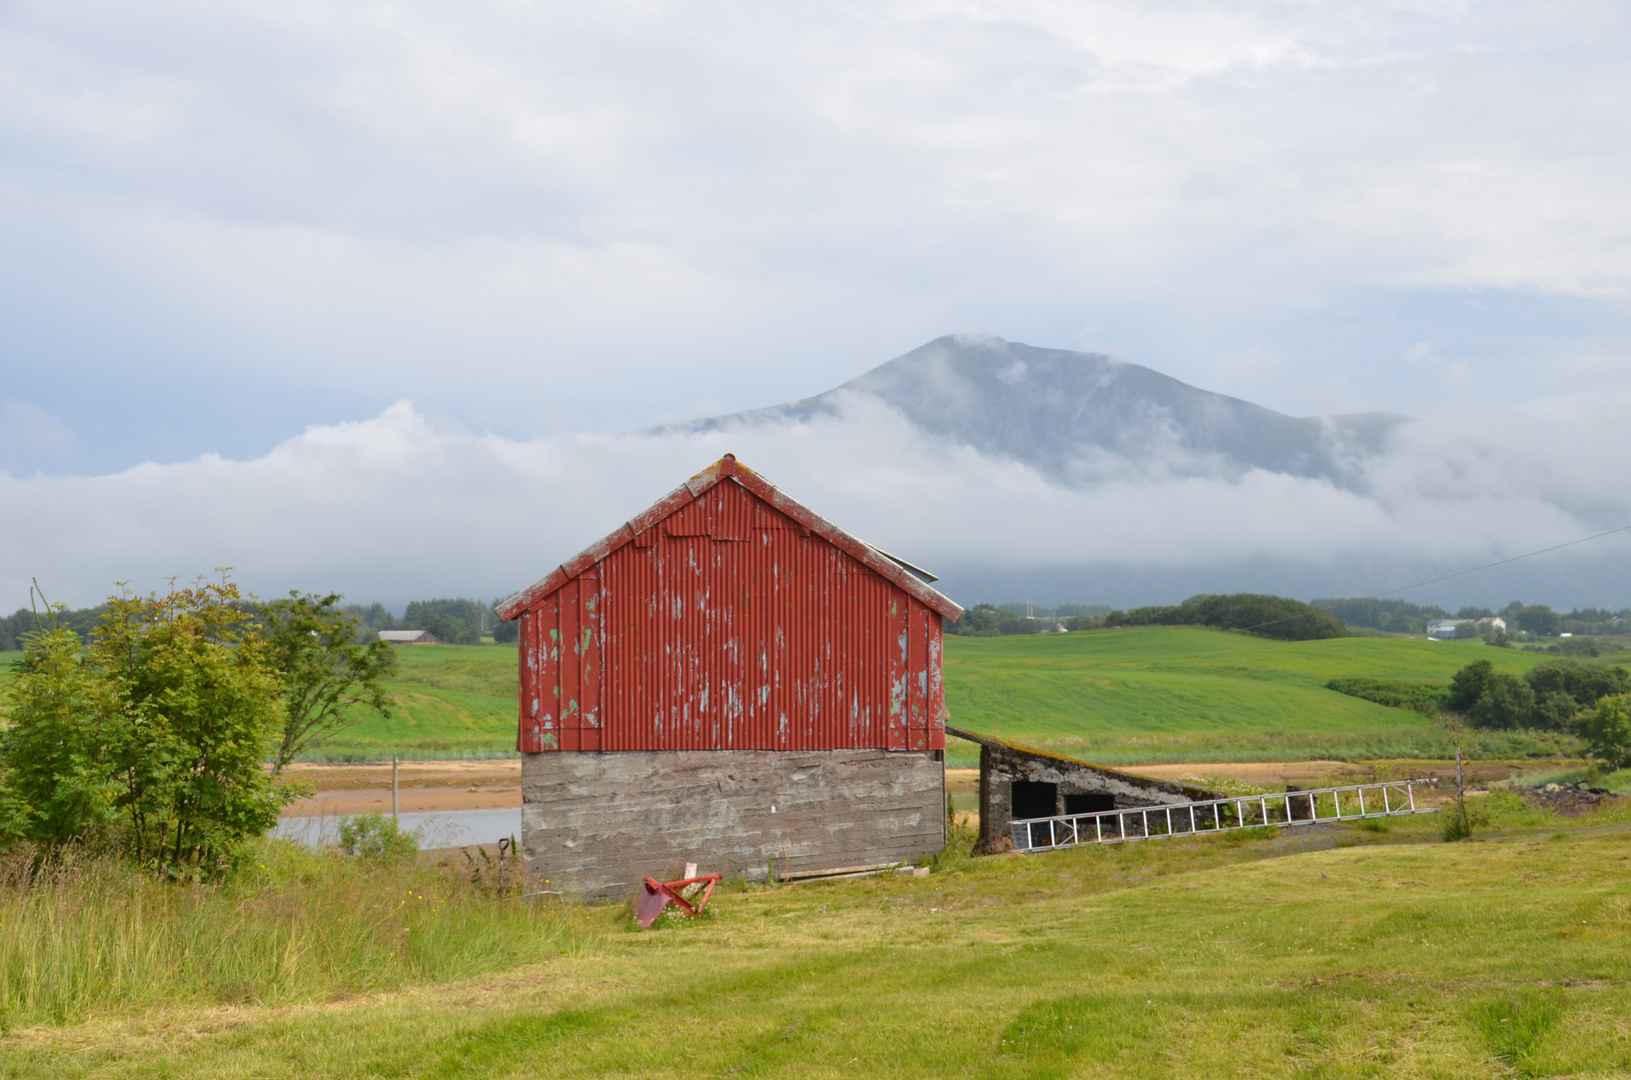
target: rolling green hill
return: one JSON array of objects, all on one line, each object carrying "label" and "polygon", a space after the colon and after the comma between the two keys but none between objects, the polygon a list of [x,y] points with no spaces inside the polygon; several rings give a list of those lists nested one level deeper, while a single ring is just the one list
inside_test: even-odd
[{"label": "rolling green hill", "polygon": [[304,757],[308,760],[371,760],[394,755],[425,759],[463,757],[511,756],[515,751],[518,699],[517,651],[514,647],[438,645],[398,647],[398,673],[390,684],[395,714],[389,721],[369,712],[363,721]]},{"label": "rolling green hill", "polygon": [[[947,702],[953,725],[1037,744],[1059,752],[1109,763],[1199,760],[1345,759],[1438,756],[1453,752],[1454,739],[1425,716],[1368,702],[1323,688],[1331,677],[1356,676],[1447,683],[1455,671],[1476,659],[1489,659],[1502,669],[1521,674],[1544,657],[1472,643],[1407,638],[1344,638],[1305,642],[1280,642],[1237,633],[1189,627],[1153,627],[994,639],[947,637],[945,651]],[[1467,748],[1493,757],[1574,749],[1568,737],[1522,733],[1479,733]],[[972,753],[961,743],[951,756],[962,759]]]},{"label": "rolling green hill", "polygon": [[[1442,757],[1453,752],[1454,739],[1430,718],[1324,689],[1334,676],[1360,676],[1447,684],[1454,671],[1478,658],[1519,674],[1545,657],[1468,642],[1440,642],[1417,638],[1354,638],[1291,643],[1193,627],[1147,627],[1053,635],[946,639],[945,679],[952,724],[1111,764],[1134,762]],[[367,760],[397,755],[420,758],[503,755],[514,752],[518,668],[514,646],[443,646],[399,648],[399,671],[390,688],[398,704],[392,720],[371,716],[308,756],[317,760]],[[1470,754],[1501,757],[1577,750],[1570,737],[1537,733],[1477,733],[1462,743]],[[953,764],[973,764],[978,752],[955,740],[949,754]],[[0,655],[0,679],[7,673],[16,654]]]}]

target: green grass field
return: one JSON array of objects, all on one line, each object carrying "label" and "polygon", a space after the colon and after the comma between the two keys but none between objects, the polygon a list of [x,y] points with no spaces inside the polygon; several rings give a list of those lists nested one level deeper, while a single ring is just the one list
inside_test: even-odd
[{"label": "green grass field", "polygon": [[[537,908],[538,933],[527,934],[508,914],[530,900],[481,907],[416,874],[393,903],[390,876],[360,874],[350,901],[337,871],[283,865],[264,895],[177,892],[170,904],[220,910],[215,920],[169,912],[175,932],[61,902],[64,930],[85,921],[87,932],[52,939],[57,952],[16,939],[17,901],[0,895],[0,915],[13,942],[0,978],[24,986],[28,958],[42,991],[55,981],[98,1003],[57,1020],[30,1012],[15,995],[0,1042],[0,1076],[40,1078],[661,1077],[690,1076],[970,1078],[1114,1077],[1413,1078],[1625,1075],[1631,1064],[1631,826],[1626,814],[1558,821],[1503,796],[1473,842],[1441,844],[1433,816],[1373,831],[1341,826],[1153,842],[1034,856],[944,857],[930,877],[722,890],[701,920],[668,918],[642,933],[622,905]],[[163,973],[163,991],[112,986],[88,958],[116,946],[130,952],[129,974]],[[338,918],[348,937],[342,950],[311,947],[325,919]],[[309,896],[298,890],[301,873],[335,879]],[[437,933],[439,911],[456,904],[460,915]]]},{"label": "green grass field", "polygon": [[[397,648],[398,672],[389,684],[394,714],[388,720],[369,710],[357,710],[360,721],[301,759],[327,761],[372,761],[398,756],[411,759],[439,759],[508,756],[515,752],[518,693],[517,653],[514,647],[437,645]],[[21,652],[0,653],[0,685],[8,678]]]},{"label": "green grass field", "polygon": [[[1376,759],[1452,755],[1455,739],[1421,714],[1379,705],[1324,688],[1333,676],[1364,676],[1448,684],[1454,671],[1483,658],[1519,675],[1544,657],[1470,642],[1442,642],[1411,638],[1347,638],[1305,642],[1284,642],[1209,629],[1152,627],[1055,635],[995,638],[947,637],[945,655],[947,702],[953,725],[1033,743],[1063,753],[1108,763],[1211,760]],[[1574,739],[1543,734],[1485,733],[1466,741],[1469,752],[1498,757],[1575,750]]]},{"label": "green grass field", "polygon": [[390,686],[394,716],[388,720],[368,711],[361,722],[305,756],[305,760],[375,760],[396,756],[424,759],[503,756],[515,754],[518,695],[517,651],[514,647],[437,645],[397,647],[398,671]]},{"label": "green grass field", "polygon": [[[947,701],[953,724],[1109,764],[1170,761],[1441,758],[1453,754],[1456,738],[1421,714],[1383,706],[1325,689],[1333,676],[1360,676],[1447,683],[1456,669],[1482,658],[1518,674],[1545,658],[1471,642],[1438,642],[1415,638],[1349,638],[1296,643],[1191,627],[1153,627],[1054,635],[995,638],[946,637],[945,663]],[[397,714],[388,721],[365,713],[363,721],[306,756],[310,761],[491,756],[513,754],[517,690],[516,652],[512,646],[400,647],[398,676],[391,683]],[[1523,733],[1477,733],[1460,739],[1467,753],[1493,758],[1578,752],[1578,742],[1566,736]],[[978,757],[971,745],[954,740],[948,756],[953,765],[972,765]]]}]

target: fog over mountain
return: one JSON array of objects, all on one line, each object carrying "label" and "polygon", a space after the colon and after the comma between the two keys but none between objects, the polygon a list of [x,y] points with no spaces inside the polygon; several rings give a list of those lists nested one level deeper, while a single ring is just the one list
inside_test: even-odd
[{"label": "fog over mountain", "polygon": [[796,422],[839,415],[847,397],[871,397],[898,411],[925,433],[1028,465],[1059,482],[1081,488],[1131,467],[1159,466],[1168,474],[1237,477],[1252,469],[1325,480],[1350,490],[1364,487],[1363,462],[1381,452],[1388,433],[1406,418],[1385,412],[1314,418],[1294,418],[1239,399],[1198,389],[1152,369],[1099,354],[1036,347],[987,335],[962,334],[939,338],[822,394],[800,401],[675,426],[694,431],[729,431],[747,426]]},{"label": "fog over mountain", "polygon": [[[1133,363],[979,336],[943,337],[809,400],[632,432],[568,432],[521,439],[471,431],[403,400],[369,419],[313,426],[259,456],[235,461],[215,454],[99,475],[0,477],[0,597],[22,605],[36,576],[51,599],[86,607],[126,580],[141,591],[226,565],[259,594],[325,589],[397,607],[424,596],[502,597],[538,578],[728,451],[843,528],[940,574],[943,591],[962,604],[1022,599],[1126,605],[1173,602],[1197,592],[1264,591],[1299,597],[1373,595],[1631,523],[1631,494],[1618,463],[1631,459],[1631,402],[1611,394],[1541,400],[1516,408],[1481,406],[1419,420],[1390,415],[1299,419],[1193,387]],[[1631,533],[1408,592],[1414,601],[1499,606],[1510,600],[1617,608],[1631,602]]]}]

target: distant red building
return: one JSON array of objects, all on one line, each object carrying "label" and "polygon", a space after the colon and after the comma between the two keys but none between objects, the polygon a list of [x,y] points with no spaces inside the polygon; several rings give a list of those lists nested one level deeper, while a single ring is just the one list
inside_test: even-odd
[{"label": "distant red building", "polygon": [[[772,860],[794,870],[885,860],[943,845],[945,713],[941,672],[942,618],[958,619],[962,609],[929,586],[932,576],[843,532],[727,455],[636,518],[497,608],[501,619],[520,619],[520,751],[524,754],[524,848],[535,872],[596,892],[613,891],[644,862],[654,872],[673,860],[731,862],[735,871],[763,875]],[[909,789],[918,794],[893,803],[917,824],[880,814],[878,799]]]}]

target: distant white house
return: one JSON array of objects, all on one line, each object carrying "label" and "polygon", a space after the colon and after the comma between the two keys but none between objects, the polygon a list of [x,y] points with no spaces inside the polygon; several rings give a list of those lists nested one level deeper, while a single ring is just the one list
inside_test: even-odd
[{"label": "distant white house", "polygon": [[1506,621],[1498,616],[1492,616],[1478,620],[1477,624],[1480,629],[1499,632],[1506,632],[1508,627]]},{"label": "distant white house", "polygon": [[418,630],[384,630],[378,632],[379,640],[394,644],[438,644],[443,643],[428,631]]}]

